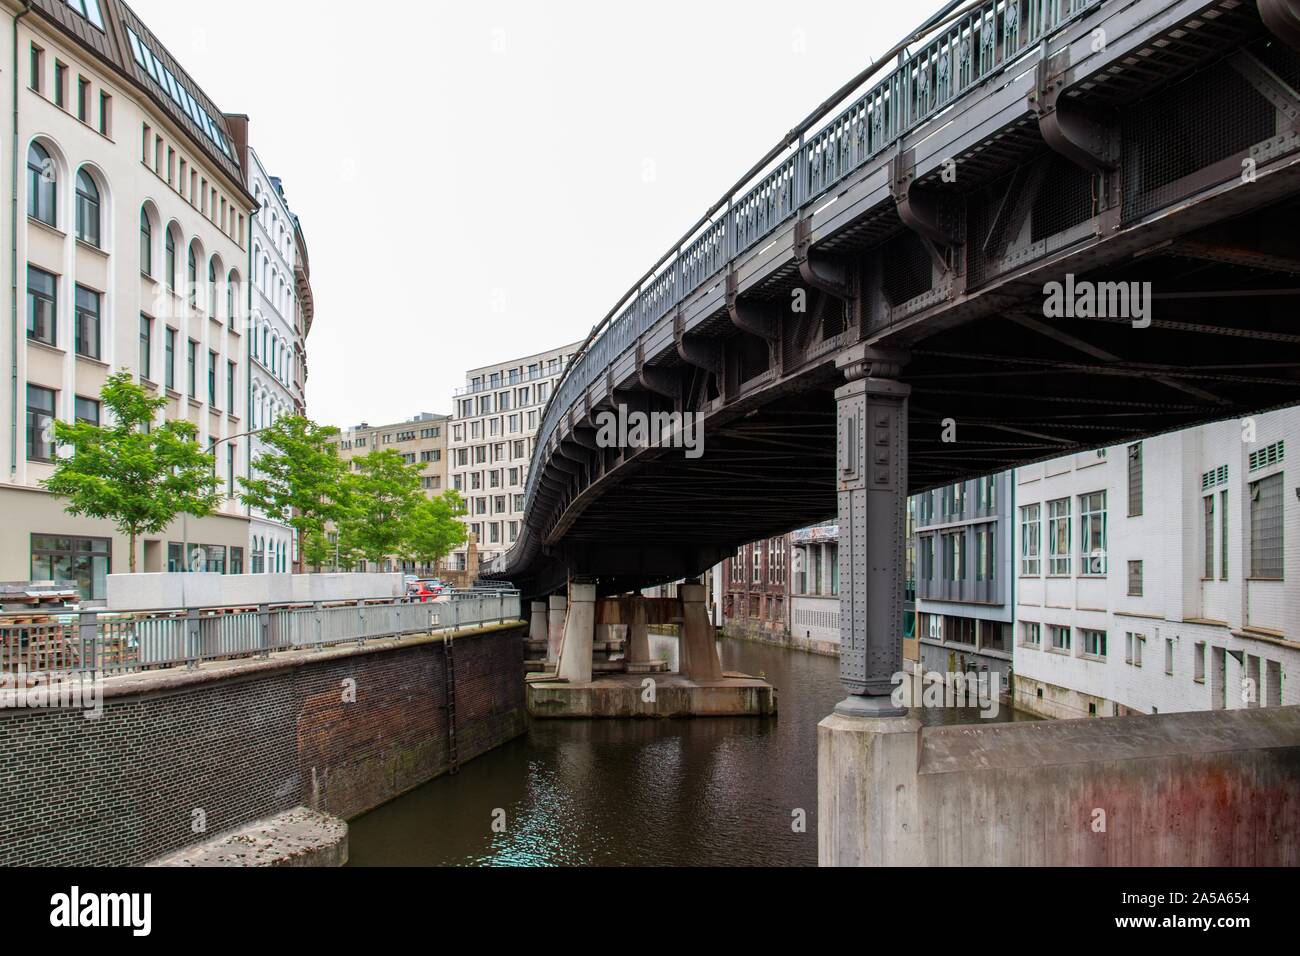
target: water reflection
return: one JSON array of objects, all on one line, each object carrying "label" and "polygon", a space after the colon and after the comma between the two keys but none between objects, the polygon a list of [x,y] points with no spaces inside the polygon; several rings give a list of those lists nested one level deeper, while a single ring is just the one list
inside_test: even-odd
[{"label": "water reflection", "polygon": [[[724,669],[763,676],[779,688],[778,718],[645,721],[534,721],[528,735],[464,766],[456,777],[442,777],[353,822],[349,843],[353,865],[816,865],[816,726],[842,697],[837,660],[725,639],[720,644]],[[925,723],[966,723],[978,719],[971,711],[918,711]],[[806,833],[793,832],[792,812],[806,811]],[[492,831],[496,810],[504,810],[505,832]],[[999,720],[1014,719],[1004,708]]]}]

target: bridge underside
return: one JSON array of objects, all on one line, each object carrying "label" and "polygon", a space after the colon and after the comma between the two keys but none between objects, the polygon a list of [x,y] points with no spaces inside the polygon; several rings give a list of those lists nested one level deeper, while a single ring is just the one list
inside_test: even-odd
[{"label": "bridge underside", "polygon": [[[1266,31],[1253,4],[1146,2],[1102,5],[1017,74],[974,90],[962,111],[943,115],[840,178],[835,187],[773,219],[766,236],[732,255],[670,307],[604,333],[619,343],[599,369],[574,367],[580,379],[555,428],[541,436],[525,538],[497,571],[535,595],[587,576],[606,594],[701,573],[740,545],[833,517],[844,507],[843,389],[846,362],[855,362],[854,374],[904,385],[901,487],[908,494],[1044,459],[1300,402],[1300,55]],[[691,459],[681,448],[613,449],[598,440],[600,414],[615,409],[699,414],[703,423],[703,455]],[[1080,55],[1080,47],[1098,23],[1111,30],[1107,56]]]}]

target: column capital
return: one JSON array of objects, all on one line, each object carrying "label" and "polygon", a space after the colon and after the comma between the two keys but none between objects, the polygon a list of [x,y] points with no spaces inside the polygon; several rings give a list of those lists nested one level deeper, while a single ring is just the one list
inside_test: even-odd
[{"label": "column capital", "polygon": [[902,367],[910,361],[910,353],[902,350],[882,349],[860,344],[845,350],[838,355],[836,361],[837,368],[844,372],[846,380],[851,383],[865,378],[895,380],[901,375]]}]

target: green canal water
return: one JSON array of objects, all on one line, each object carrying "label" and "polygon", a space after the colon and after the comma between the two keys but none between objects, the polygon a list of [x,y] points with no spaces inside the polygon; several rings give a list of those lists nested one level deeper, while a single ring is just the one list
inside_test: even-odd
[{"label": "green canal water", "polygon": [[[734,640],[719,643],[724,669],[763,676],[778,687],[780,713],[776,718],[649,721],[532,721],[527,735],[463,766],[457,775],[441,777],[351,822],[350,863],[357,866],[816,865],[816,726],[843,696],[836,659]],[[975,711],[917,710],[926,723],[967,723],[979,720]],[[1030,719],[1003,708],[997,720]],[[795,829],[796,810],[807,818],[804,833]]]}]

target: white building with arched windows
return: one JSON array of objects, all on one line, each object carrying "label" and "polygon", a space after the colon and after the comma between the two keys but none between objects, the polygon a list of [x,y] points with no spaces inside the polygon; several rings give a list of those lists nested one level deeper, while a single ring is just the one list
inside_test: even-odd
[{"label": "white building with arched windows", "polygon": [[70,516],[41,483],[53,473],[52,421],[100,420],[100,391],[111,373],[128,368],[149,391],[166,401],[158,417],[192,421],[200,443],[214,455],[224,494],[216,515],[180,519],[137,543],[136,563],[140,571],[197,570],[229,574],[246,571],[250,521],[236,482],[248,467],[249,387],[248,273],[254,200],[230,121],[130,8],[117,0],[0,0],[0,28],[14,40],[13,83],[5,83],[0,136],[16,145],[16,164],[2,163],[0,186],[16,198],[16,216],[5,202],[0,225],[13,254],[0,257],[0,283],[14,291],[13,307],[0,341],[0,581],[76,580],[87,600],[103,599],[107,574],[129,569],[128,541],[107,521]]},{"label": "white building with arched windows", "polygon": [[[269,175],[255,149],[246,148],[247,186],[260,207],[252,220],[251,299],[249,346],[250,391],[249,397],[250,447],[250,469],[267,449],[257,433],[289,415],[301,414],[305,407],[303,362],[305,334],[298,319],[299,307],[295,263],[297,222],[288,206],[280,179]],[[298,562],[296,535],[291,527],[253,510],[250,515],[249,540],[252,573],[291,573]],[[237,135],[246,136],[246,121]]]}]

